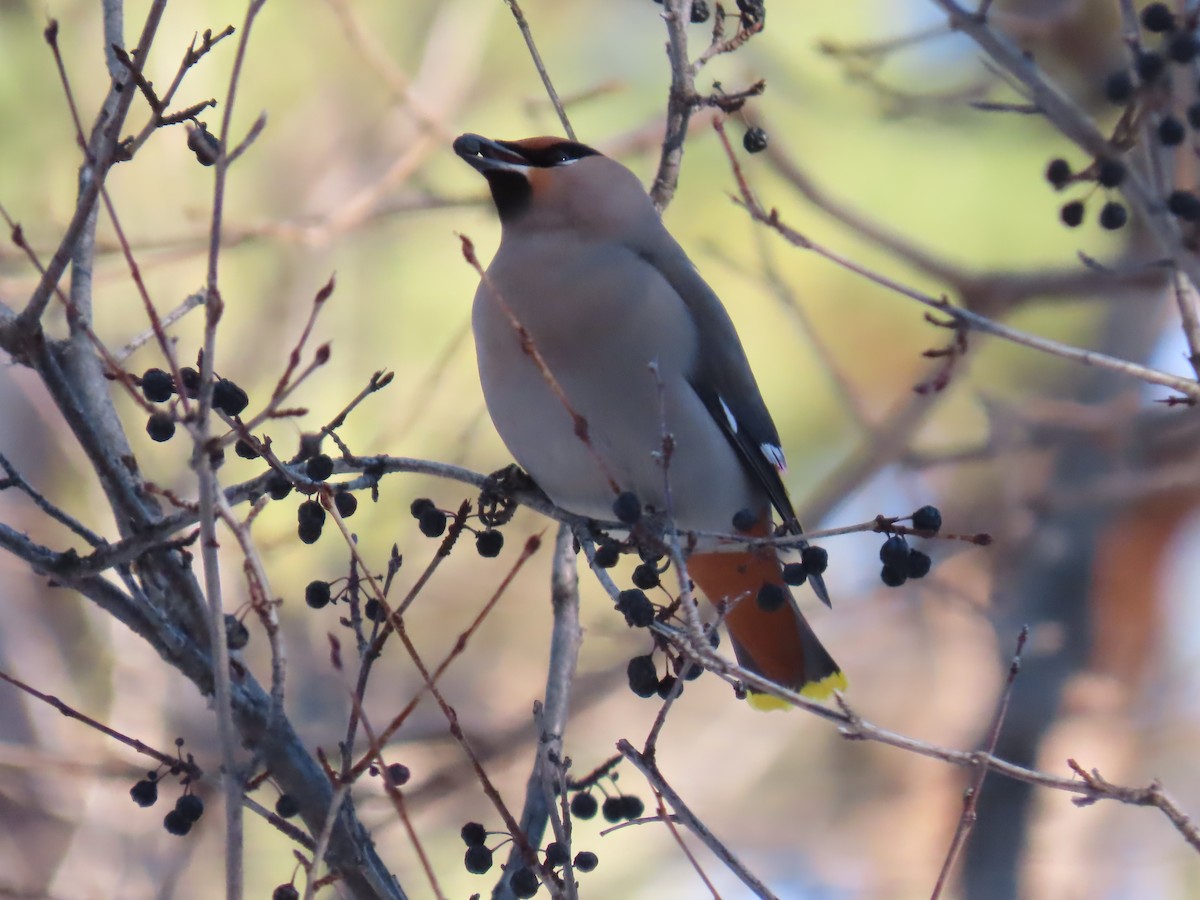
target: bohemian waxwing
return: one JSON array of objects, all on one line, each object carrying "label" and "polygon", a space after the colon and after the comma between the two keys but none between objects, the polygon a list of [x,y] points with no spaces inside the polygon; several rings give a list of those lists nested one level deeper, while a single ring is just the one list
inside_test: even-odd
[{"label": "bohemian waxwing", "polygon": [[[579,143],[548,136],[502,142],[467,133],[454,141],[455,152],[486,178],[502,224],[501,244],[475,295],[472,318],[482,390],[494,425],[515,459],[558,506],[583,516],[611,521],[617,493],[632,491],[650,514],[665,518],[668,508],[680,530],[731,533],[734,515],[748,509],[756,521],[749,534],[771,534],[772,507],[796,533],[800,529],[780,475],[786,465],[779,438],[726,309],[664,226],[636,176],[620,164]],[[725,622],[741,665],[777,683],[818,698],[845,687],[846,679],[802,616],[783,581],[777,553],[703,541],[686,561],[691,578],[712,602],[727,606]],[[664,425],[675,441],[665,476],[661,463]],[[785,603],[757,603],[764,584],[777,586],[767,592]],[[763,694],[750,697],[760,709],[782,705]],[[810,579],[819,597],[829,603],[819,576]]]}]

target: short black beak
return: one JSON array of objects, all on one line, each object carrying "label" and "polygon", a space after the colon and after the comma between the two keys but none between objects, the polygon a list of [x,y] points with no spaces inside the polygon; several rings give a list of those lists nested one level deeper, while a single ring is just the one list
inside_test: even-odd
[{"label": "short black beak", "polygon": [[502,170],[527,169],[531,164],[509,144],[492,140],[476,134],[465,133],[454,140],[453,149],[461,158],[480,172],[485,174],[492,171]]}]

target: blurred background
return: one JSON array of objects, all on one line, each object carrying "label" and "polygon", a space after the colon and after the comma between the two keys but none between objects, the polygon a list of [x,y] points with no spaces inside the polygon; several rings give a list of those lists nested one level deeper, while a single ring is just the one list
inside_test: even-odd
[{"label": "blurred background", "polygon": [[[832,612],[800,598],[817,631],[851,678],[849,703],[871,722],[933,743],[970,750],[983,740],[1022,623],[1033,629],[998,754],[1064,776],[1067,756],[1121,784],[1160,779],[1185,810],[1199,811],[1196,654],[1198,529],[1194,415],[1156,403],[1169,393],[974,335],[943,391],[914,392],[946,372],[922,353],[953,341],[911,302],[782,243],[729,202],[735,181],[707,117],[698,117],[666,222],[731,310],[785,442],[789,487],[810,528],[842,525],[937,504],[950,532],[993,534],[992,548],[926,540],[932,575],[894,590],[879,582],[878,535],[830,539]],[[265,111],[268,127],[230,173],[221,284],[226,310],[215,368],[265,403],[321,285],[336,273],[337,289],[316,327],[333,358],[292,400],[310,414],[266,429],[283,453],[335,415],[379,368],[396,372],[394,384],[358,408],[341,433],[354,452],[430,458],[491,472],[510,461],[485,415],[467,325],[476,275],[460,258],[459,231],[488,259],[499,233],[483,182],[449,150],[462,130],[508,139],[560,131],[511,15],[499,0],[269,2],[254,28],[234,114],[235,134]],[[768,81],[745,115],[769,133],[769,151],[740,160],[759,197],[795,228],[864,266],[1041,335],[1189,374],[1173,301],[1137,221],[1115,233],[1094,224],[1103,193],[1084,184],[1057,195],[1041,176],[1051,157],[1089,164],[1040,117],[971,108],[971,99],[1020,100],[960,36],[925,34],[943,19],[927,0],[845,0],[839,3],[769,3],[766,32],[700,72],[699,90]],[[802,713],[756,715],[713,676],[702,676],[675,705],[659,743],[660,769],[708,826],[782,898],[922,897],[931,892],[960,811],[967,772],[884,746],[843,740],[831,725]],[[0,897],[219,897],[220,819],[212,814],[183,840],[162,830],[163,805],[142,811],[127,797],[146,760],[6,686],[0,689]],[[990,778],[954,897],[1189,897],[1200,893],[1196,855],[1157,811],[1102,803],[1080,810],[1064,795]],[[99,611],[0,555],[0,668],[125,733],[168,751],[177,735],[210,772],[219,764],[212,717],[195,688]],[[42,29],[52,16],[86,126],[106,88],[98,5],[84,0],[0,0],[0,200],[46,259],[74,209],[79,152]],[[527,0],[523,7],[581,140],[619,158],[649,183],[656,168],[669,75],[661,10],[652,0]],[[509,804],[519,807],[534,748],[531,705],[543,690],[550,624],[548,540],[441,683]],[[352,676],[330,666],[328,633],[353,646],[337,607],[305,607],[304,584],[346,575],[347,551],[331,530],[311,548],[295,540],[295,496],[269,505],[253,527],[281,606],[288,661],[288,713],[310,746],[333,754],[345,728]],[[212,183],[178,127],[162,130],[108,182],[152,297],[163,312],[203,286]],[[424,701],[387,753],[412,769],[408,807],[447,897],[489,891],[494,878],[464,871],[459,827],[470,819],[501,827],[435,705]],[[625,662],[650,650],[584,572],[584,643],[566,750],[580,775],[610,756],[620,737],[640,746],[660,705],[626,689]],[[1102,98],[1103,77],[1123,61],[1116,4],[1103,0],[1000,0],[994,16],[1107,130],[1118,115]],[[42,492],[103,535],[115,536],[102,493],[34,378],[5,359],[0,370],[0,451]],[[666,828],[650,823],[600,836],[600,819],[576,823],[575,848],[596,851],[600,867],[580,879],[585,898],[691,898],[707,893]],[[552,523],[521,510],[496,561],[460,546],[411,608],[408,628],[428,660],[441,659],[494,591],[529,533],[553,534]],[[350,522],[377,572],[395,543],[406,558],[396,589],[406,591],[437,549],[407,513],[417,496],[453,509],[472,493],[457,483],[393,475]],[[95,329],[115,349],[147,326],[109,223],[101,222]],[[151,82],[167,85],[194,33],[242,23],[242,2],[170,6],[146,68]],[[367,779],[357,791],[361,813],[411,897],[432,896],[409,839],[378,784]],[[140,411],[118,397],[144,474],[184,498],[196,495],[185,440],[152,444]],[[287,840],[251,815],[247,896],[267,897],[295,868]],[[366,711],[379,724],[400,710],[420,685],[412,665],[392,651],[373,673]],[[177,103],[224,97],[235,46],[230,39],[188,74]],[[0,493],[0,518],[59,550],[73,539],[12,490]],[[26,259],[7,241],[0,249],[0,300],[19,308],[37,280]],[[184,363],[194,359],[203,320],[195,313],[173,328]],[[697,844],[691,845],[724,898],[746,890]],[[263,465],[230,456],[219,474],[226,485],[258,475]],[[1061,203],[1087,197],[1089,218],[1075,231],[1059,224]],[[227,606],[245,601],[239,557],[228,555]],[[266,673],[266,641],[252,618],[247,663]],[[127,5],[127,43],[134,44],[147,4]],[[635,771],[621,769],[620,789],[653,800]],[[147,346],[126,361],[135,374],[163,361]],[[712,21],[690,28],[693,56],[707,46]],[[1195,184],[1186,160],[1173,173],[1180,187]],[[748,121],[728,122],[736,146]],[[135,102],[130,131],[146,120]]]}]

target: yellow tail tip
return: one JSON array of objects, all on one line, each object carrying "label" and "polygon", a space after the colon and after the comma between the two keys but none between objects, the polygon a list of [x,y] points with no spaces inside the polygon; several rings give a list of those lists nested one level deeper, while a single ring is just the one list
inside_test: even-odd
[{"label": "yellow tail tip", "polygon": [[[829,699],[835,691],[845,691],[849,685],[846,676],[840,671],[836,671],[818,681],[805,684],[799,691],[800,695],[807,698],[821,701]],[[752,709],[762,712],[791,709],[792,705],[787,701],[770,694],[748,691],[746,700]]]}]

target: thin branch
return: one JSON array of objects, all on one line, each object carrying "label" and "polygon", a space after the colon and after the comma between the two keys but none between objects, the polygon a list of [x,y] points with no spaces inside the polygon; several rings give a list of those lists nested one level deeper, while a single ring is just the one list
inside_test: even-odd
[{"label": "thin branch", "polygon": [[528,51],[550,100],[569,139],[575,141],[577,137],[570,122],[562,102],[554,86],[535,43],[530,27],[517,0],[505,0],[525,41]]}]

